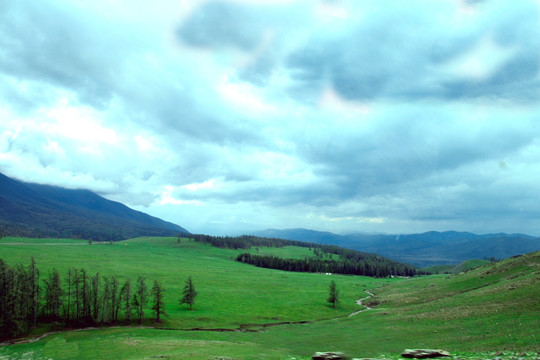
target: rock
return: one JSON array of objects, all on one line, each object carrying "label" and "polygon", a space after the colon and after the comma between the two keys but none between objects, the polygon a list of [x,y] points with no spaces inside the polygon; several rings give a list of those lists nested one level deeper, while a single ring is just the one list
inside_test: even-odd
[{"label": "rock", "polygon": [[422,359],[427,358],[444,357],[448,357],[450,356],[449,352],[443,350],[435,349],[405,349],[401,355],[401,356],[407,358],[413,358]]},{"label": "rock", "polygon": [[316,352],[312,357],[313,360],[333,360],[350,359],[344,353],[338,352]]}]

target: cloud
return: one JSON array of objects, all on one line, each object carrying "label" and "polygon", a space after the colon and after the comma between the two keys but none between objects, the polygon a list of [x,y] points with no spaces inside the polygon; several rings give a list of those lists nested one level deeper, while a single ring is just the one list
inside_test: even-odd
[{"label": "cloud", "polygon": [[24,180],[92,190],[199,232],[304,226],[341,232],[360,231],[410,232],[437,229],[540,232],[530,221],[540,215],[532,200],[538,192],[539,113],[540,50],[537,1],[525,1],[509,5],[503,1],[448,1],[425,6],[423,1],[396,1],[382,8],[378,1],[208,1],[149,3],[97,2],[77,4],[61,0],[42,3],[29,1],[3,2],[0,8],[0,171]]}]

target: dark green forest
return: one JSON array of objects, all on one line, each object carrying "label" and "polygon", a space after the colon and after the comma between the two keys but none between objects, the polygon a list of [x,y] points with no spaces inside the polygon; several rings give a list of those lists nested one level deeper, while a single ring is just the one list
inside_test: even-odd
[{"label": "dark green forest", "polygon": [[[210,244],[215,247],[235,249],[249,249],[253,247],[273,247],[296,246],[313,249],[316,258],[302,259],[286,259],[273,256],[263,256],[246,253],[238,254],[237,261],[261,267],[288,271],[305,272],[326,272],[377,277],[384,277],[392,275],[403,276],[413,276],[425,273],[418,271],[415,267],[392,260],[375,254],[367,253],[335,246],[272,238],[264,238],[246,235],[235,237],[219,237],[199,234],[188,236],[196,241]],[[332,259],[332,255],[336,255],[338,260]]]},{"label": "dark green forest", "polygon": [[379,261],[375,262],[371,259],[357,261],[351,260],[333,260],[312,258],[306,259],[286,259],[273,256],[268,256],[254,255],[247,253],[242,253],[237,256],[236,261],[254,265],[259,267],[298,272],[307,272],[330,273],[356,275],[361,275],[375,277],[385,277],[393,275],[400,276],[413,276],[418,274],[417,270],[410,266],[389,261]]}]

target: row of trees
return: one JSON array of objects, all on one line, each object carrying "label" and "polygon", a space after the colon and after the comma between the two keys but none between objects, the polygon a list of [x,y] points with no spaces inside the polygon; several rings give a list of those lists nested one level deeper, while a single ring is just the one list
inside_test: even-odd
[{"label": "row of trees", "polygon": [[26,334],[39,323],[50,323],[52,328],[61,326],[76,327],[95,325],[111,325],[120,323],[129,324],[135,320],[140,324],[144,319],[146,306],[150,300],[156,322],[160,320],[165,314],[165,305],[163,300],[164,290],[159,281],[154,281],[150,290],[144,277],[138,277],[133,284],[129,277],[122,282],[115,276],[107,277],[96,273],[91,277],[85,269],[70,269],[63,279],[57,270],[53,269],[40,281],[40,273],[33,258],[28,266],[19,265],[10,266],[0,259],[0,338],[11,338]]},{"label": "row of trees", "polygon": [[242,253],[237,256],[236,261],[254,265],[259,267],[275,269],[287,271],[302,272],[337,273],[341,274],[360,275],[376,277],[386,277],[391,275],[404,276],[414,276],[416,273],[415,268],[394,262],[376,262],[371,259],[357,260],[353,259],[341,258],[338,260],[332,260],[316,258],[296,259],[290,259],[273,256],[254,255],[247,253]]},{"label": "row of trees", "polygon": [[253,246],[258,247],[282,247],[292,245],[301,246],[307,244],[303,242],[272,238],[265,238],[248,235],[236,236],[215,236],[199,234],[189,234],[188,236],[198,242],[207,243],[215,247],[234,249],[248,249]]}]

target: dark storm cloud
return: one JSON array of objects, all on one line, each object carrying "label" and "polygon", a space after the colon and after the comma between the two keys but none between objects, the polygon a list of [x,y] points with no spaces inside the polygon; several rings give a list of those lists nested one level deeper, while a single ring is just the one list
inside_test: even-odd
[{"label": "dark storm cloud", "polygon": [[253,50],[260,42],[265,25],[265,18],[260,16],[265,13],[264,8],[267,6],[244,5],[222,2],[209,2],[202,6],[185,22],[181,26],[177,32],[180,39],[190,45],[200,47],[224,47],[229,46],[238,47],[244,50]]},{"label": "dark storm cloud", "polygon": [[[517,6],[489,7],[483,4],[473,4],[477,13],[474,18],[454,19],[459,25],[446,18],[448,11],[456,11],[445,4],[438,4],[431,9],[420,9],[402,4],[386,8],[384,12],[375,6],[365,10],[358,6],[352,6],[351,13],[366,11],[365,21],[352,23],[346,31],[330,33],[316,31],[304,43],[289,49],[283,44],[293,27],[276,14],[283,14],[282,10],[276,12],[276,7],[233,3],[209,2],[197,10],[178,31],[179,38],[191,45],[216,49],[229,46],[252,52],[261,42],[266,29],[282,29],[279,33],[283,38],[276,41],[283,51],[281,60],[274,59],[275,54],[267,54],[239,72],[242,78],[261,86],[276,67],[285,66],[290,72],[292,97],[313,100],[312,92],[320,92],[329,81],[343,97],[354,100],[368,100],[380,98],[398,98],[407,100],[473,98],[499,98],[526,101],[534,100],[538,91],[538,59],[540,55],[538,20],[538,8],[530,2]],[[497,46],[514,48],[516,54],[496,68],[485,79],[449,78],[440,73],[449,61],[469,54],[487,36],[492,36]],[[291,5],[287,12],[297,14]]]}]

